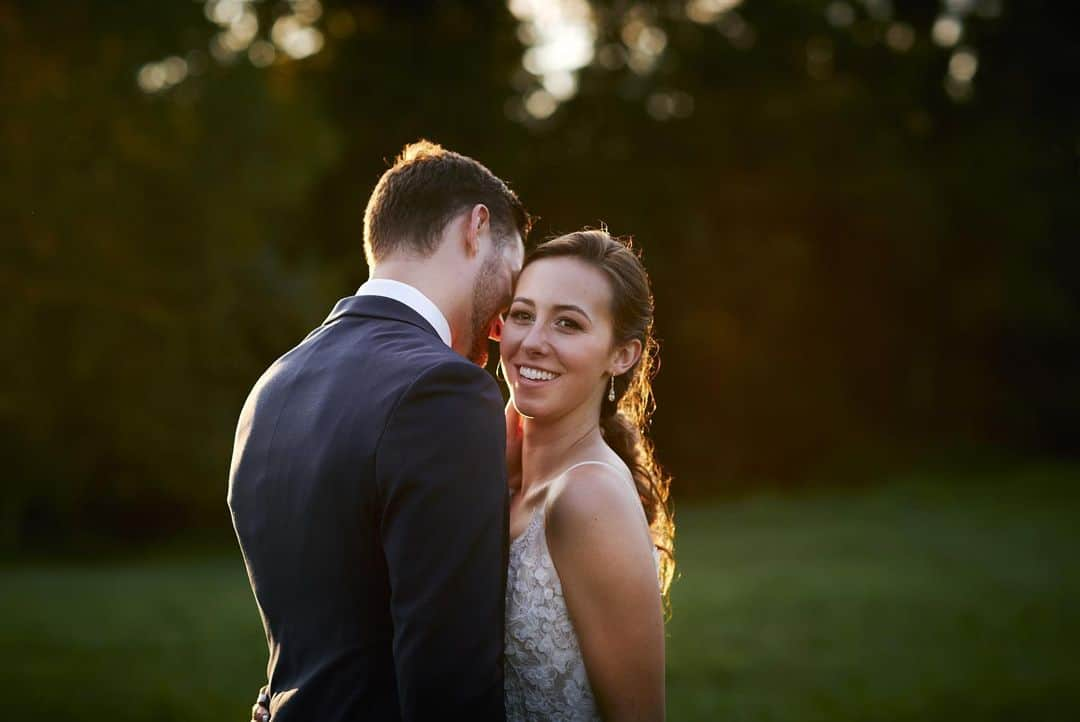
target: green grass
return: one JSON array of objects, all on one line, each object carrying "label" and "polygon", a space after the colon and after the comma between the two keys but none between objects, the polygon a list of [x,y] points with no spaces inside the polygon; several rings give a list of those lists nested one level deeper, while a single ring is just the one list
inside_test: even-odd
[{"label": "green grass", "polygon": [[[668,650],[669,718],[673,720],[837,721],[858,720],[1060,720],[1080,706],[1080,582],[1075,570],[1080,553],[1080,470],[1060,467],[979,477],[925,476],[864,491],[836,491],[798,497],[764,497],[679,510],[680,578],[673,588]],[[170,554],[121,563],[68,565],[37,563],[0,569],[0,656],[3,666],[5,719],[150,720],[242,720],[265,672],[265,642],[237,552],[188,558]]]}]

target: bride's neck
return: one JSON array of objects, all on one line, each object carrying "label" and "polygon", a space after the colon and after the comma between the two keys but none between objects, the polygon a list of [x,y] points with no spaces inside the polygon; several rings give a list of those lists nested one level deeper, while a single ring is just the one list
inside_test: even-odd
[{"label": "bride's neck", "polygon": [[594,415],[579,415],[571,414],[556,420],[524,419],[522,449],[522,494],[537,484],[543,484],[568,466],[579,452],[601,438],[598,418]]}]

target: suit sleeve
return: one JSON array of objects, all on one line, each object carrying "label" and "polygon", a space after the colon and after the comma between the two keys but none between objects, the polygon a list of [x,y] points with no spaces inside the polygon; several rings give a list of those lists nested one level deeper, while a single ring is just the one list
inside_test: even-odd
[{"label": "suit sleeve", "polygon": [[422,374],[405,393],[392,414],[377,448],[376,470],[382,497],[381,537],[390,581],[394,636],[393,647],[400,704],[403,720],[459,719],[503,720],[503,643],[508,514],[505,463],[505,435],[500,396],[493,380],[480,368],[464,361],[444,364]]}]

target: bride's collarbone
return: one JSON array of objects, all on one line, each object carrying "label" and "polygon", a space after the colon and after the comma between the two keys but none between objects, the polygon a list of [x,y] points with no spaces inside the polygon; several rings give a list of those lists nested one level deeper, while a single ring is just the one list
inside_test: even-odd
[{"label": "bride's collarbone", "polygon": [[525,533],[537,514],[546,514],[548,508],[556,500],[566,484],[567,479],[580,467],[597,464],[618,470],[616,466],[607,460],[593,459],[586,459],[569,465],[556,474],[538,483],[526,484],[521,485],[526,489],[523,495],[521,488],[513,489],[510,498],[510,539],[515,540]]},{"label": "bride's collarbone", "polygon": [[546,496],[546,489],[541,493],[531,493],[525,498],[512,498],[510,506],[510,539],[517,539],[526,532],[533,519],[545,502]]}]

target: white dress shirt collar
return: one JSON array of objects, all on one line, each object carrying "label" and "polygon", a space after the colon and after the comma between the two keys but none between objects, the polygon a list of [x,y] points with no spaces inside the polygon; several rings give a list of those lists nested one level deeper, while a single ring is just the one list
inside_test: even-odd
[{"label": "white dress shirt collar", "polygon": [[401,302],[423,317],[434,329],[447,346],[452,346],[452,339],[450,326],[446,318],[434,302],[413,286],[397,281],[389,279],[369,279],[356,292],[356,296],[372,295],[386,297]]}]

